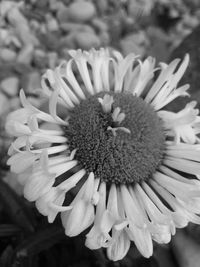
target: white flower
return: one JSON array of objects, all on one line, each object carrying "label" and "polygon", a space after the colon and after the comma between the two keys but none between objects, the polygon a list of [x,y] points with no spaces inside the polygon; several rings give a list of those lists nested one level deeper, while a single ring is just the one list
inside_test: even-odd
[{"label": "white flower", "polygon": [[[181,63],[177,58],[168,65],[161,62],[160,67],[155,68],[155,59],[149,57],[142,62],[133,53],[124,58],[120,53],[115,51],[111,56],[107,50],[102,49],[98,51],[93,49],[88,52],[77,50],[68,51],[72,58],[67,62],[63,62],[54,70],[47,70],[42,79],[42,85],[44,92],[49,99],[49,113],[43,112],[29,104],[23,92],[20,94],[23,107],[8,116],[6,127],[8,132],[16,137],[9,149],[10,158],[8,162],[12,171],[23,174],[18,178],[24,189],[24,196],[31,201],[35,201],[37,209],[52,222],[60,211],[66,235],[76,236],[91,226],[86,236],[86,245],[91,249],[106,248],[108,257],[114,261],[122,259],[126,254],[132,241],[144,257],[150,257],[153,252],[153,240],[159,243],[169,243],[177,228],[185,227],[189,222],[200,223],[200,183],[198,179],[200,174],[200,147],[198,133],[200,133],[199,112],[195,107],[197,102],[189,102],[185,108],[177,113],[163,110],[165,106],[178,97],[187,96],[188,85],[178,87],[178,83],[185,71],[189,61],[188,54]],[[66,205],[65,198],[68,193],[76,194],[73,201]],[[56,107],[61,104],[66,114],[59,115]],[[51,126],[48,130],[43,128],[44,123]],[[155,81],[154,76],[155,72],[159,72]]]}]

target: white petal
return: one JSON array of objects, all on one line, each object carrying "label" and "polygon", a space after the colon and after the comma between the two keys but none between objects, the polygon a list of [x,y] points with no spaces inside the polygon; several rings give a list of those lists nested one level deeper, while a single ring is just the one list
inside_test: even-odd
[{"label": "white petal", "polygon": [[83,54],[81,50],[76,50],[78,51],[72,50],[70,50],[69,53],[71,55],[75,62],[79,71],[80,76],[81,76],[84,83],[88,92],[92,95],[94,94],[94,90],[91,81],[88,68],[87,65],[87,60],[85,55]]},{"label": "white petal", "polygon": [[164,164],[174,169],[187,173],[191,174],[198,175],[200,174],[200,163],[198,162],[183,159],[173,158],[166,158],[165,160],[164,158],[163,164]]},{"label": "white petal", "polygon": [[65,234],[69,236],[75,236],[79,234],[90,226],[94,220],[94,207],[92,204],[88,203],[87,204],[84,200],[80,199],[73,207],[71,211],[70,212],[68,219],[65,226]]},{"label": "white petal", "polygon": [[68,191],[75,186],[76,186],[76,185],[81,179],[85,174],[87,172],[83,169],[79,171],[74,174],[66,180],[60,184],[59,183],[58,188],[64,190],[66,192]]},{"label": "white petal", "polygon": [[112,234],[112,239],[107,249],[107,255],[110,260],[117,261],[123,259],[127,253],[130,247],[130,240],[127,234],[124,230],[120,231],[117,231],[113,229]]},{"label": "white petal", "polygon": [[134,241],[135,244],[137,248],[144,257],[149,258],[153,253],[153,248],[152,239],[150,233],[147,228],[140,229],[134,225],[132,223],[127,229],[127,231],[128,235],[130,239],[130,240]]},{"label": "white petal", "polygon": [[121,186],[121,194],[124,207],[125,212],[128,219],[128,221],[130,221],[135,225],[139,227],[143,228],[145,224],[143,216],[141,212],[138,208],[138,207],[134,202],[126,186],[122,185]]},{"label": "white petal", "polygon": [[72,67],[73,59],[72,59],[68,61],[66,65],[66,70],[65,68],[66,73],[65,74],[68,81],[74,90],[78,95],[81,99],[85,99],[85,96],[79,84],[76,79],[74,74],[72,70]]},{"label": "white petal", "polygon": [[34,201],[44,194],[46,192],[51,188],[54,182],[54,175],[45,174],[44,172],[38,173],[33,172],[33,173],[28,179],[25,185],[24,190],[24,197],[30,201]]},{"label": "white petal", "polygon": [[23,152],[17,153],[12,156],[8,159],[7,164],[11,166],[11,171],[16,173],[20,173],[24,171],[28,168],[33,165],[34,162],[38,159],[39,159],[39,156],[31,153],[27,151],[28,152],[24,151]]}]

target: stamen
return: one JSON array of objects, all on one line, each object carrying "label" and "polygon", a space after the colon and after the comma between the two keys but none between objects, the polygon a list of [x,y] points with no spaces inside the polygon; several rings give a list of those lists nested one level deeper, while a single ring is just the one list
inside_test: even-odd
[{"label": "stamen", "polygon": [[107,113],[111,112],[112,106],[113,102],[114,104],[113,96],[111,96],[107,94],[102,98],[98,98],[99,103],[101,104],[104,112]]},{"label": "stamen", "polygon": [[116,131],[119,130],[123,131],[129,134],[132,132],[128,129],[124,127],[114,127],[108,126],[107,130],[111,130],[114,136],[116,136]]},{"label": "stamen", "polygon": [[117,108],[115,108],[112,114],[112,118],[114,122],[118,122],[119,124],[123,121],[125,117],[125,113],[122,112],[121,114],[120,111],[121,110],[118,106]]}]

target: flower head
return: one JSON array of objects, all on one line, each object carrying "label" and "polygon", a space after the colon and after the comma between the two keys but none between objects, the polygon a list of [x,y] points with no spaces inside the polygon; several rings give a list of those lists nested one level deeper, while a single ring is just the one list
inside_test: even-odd
[{"label": "flower head", "polygon": [[[164,110],[165,106],[178,97],[187,96],[188,85],[177,87],[178,83],[185,71],[190,58],[187,54],[183,61],[176,59],[168,65],[163,63],[155,69],[155,60],[149,57],[142,62],[133,54],[123,57],[118,51],[111,54],[103,49],[97,51],[93,49],[88,52],[79,50],[70,51],[71,59],[67,62],[63,62],[54,70],[47,70],[42,79],[42,88],[49,101],[49,114],[41,111],[29,104],[22,90],[20,96],[23,107],[8,116],[6,129],[16,137],[9,150],[10,157],[8,161],[12,171],[23,174],[19,181],[24,187],[24,196],[30,201],[35,201],[38,209],[51,223],[60,212],[66,235],[75,236],[90,227],[86,236],[86,245],[91,249],[106,248],[108,257],[112,260],[121,260],[126,254],[132,241],[144,257],[150,257],[153,252],[153,240],[159,243],[168,243],[177,228],[185,227],[189,222],[200,223],[200,183],[198,179],[200,174],[200,147],[198,135],[200,131],[200,119],[195,101],[188,103],[185,108],[177,113]],[[77,191],[72,202],[66,205],[66,194]],[[57,112],[58,104],[64,107],[62,115]],[[154,80],[155,71],[158,77]]]}]

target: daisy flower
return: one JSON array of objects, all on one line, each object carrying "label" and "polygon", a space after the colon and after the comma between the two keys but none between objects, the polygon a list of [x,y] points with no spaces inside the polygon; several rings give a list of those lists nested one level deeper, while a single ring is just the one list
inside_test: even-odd
[{"label": "daisy flower", "polygon": [[[47,70],[41,81],[42,89],[48,100],[50,112],[45,112],[34,107],[27,100],[22,90],[20,94],[22,107],[8,116],[6,126],[8,132],[16,137],[10,147],[8,164],[13,172],[20,174],[18,179],[24,189],[24,195],[29,201],[33,201],[40,212],[47,217],[49,222],[53,222],[59,212],[66,235],[75,236],[88,229],[85,245],[91,249],[106,248],[108,258],[114,261],[122,259],[127,253],[132,241],[144,257],[150,257],[153,252],[153,241],[160,243],[168,243],[178,228],[184,227],[190,222],[200,224],[200,180],[200,147],[198,135],[200,131],[200,121],[199,112],[194,101],[187,104],[185,108],[176,113],[164,110],[166,106],[178,97],[188,96],[188,85],[177,86],[187,67],[190,58],[187,54],[181,63],[179,59],[173,60],[169,65],[162,63],[155,68],[155,58],[149,57],[142,61],[132,53],[124,58],[119,52],[109,52],[105,49],[93,50],[88,52],[79,50],[68,51],[71,57],[68,62],[63,62],[54,70]],[[69,196],[73,194],[74,197],[70,203]]]}]

